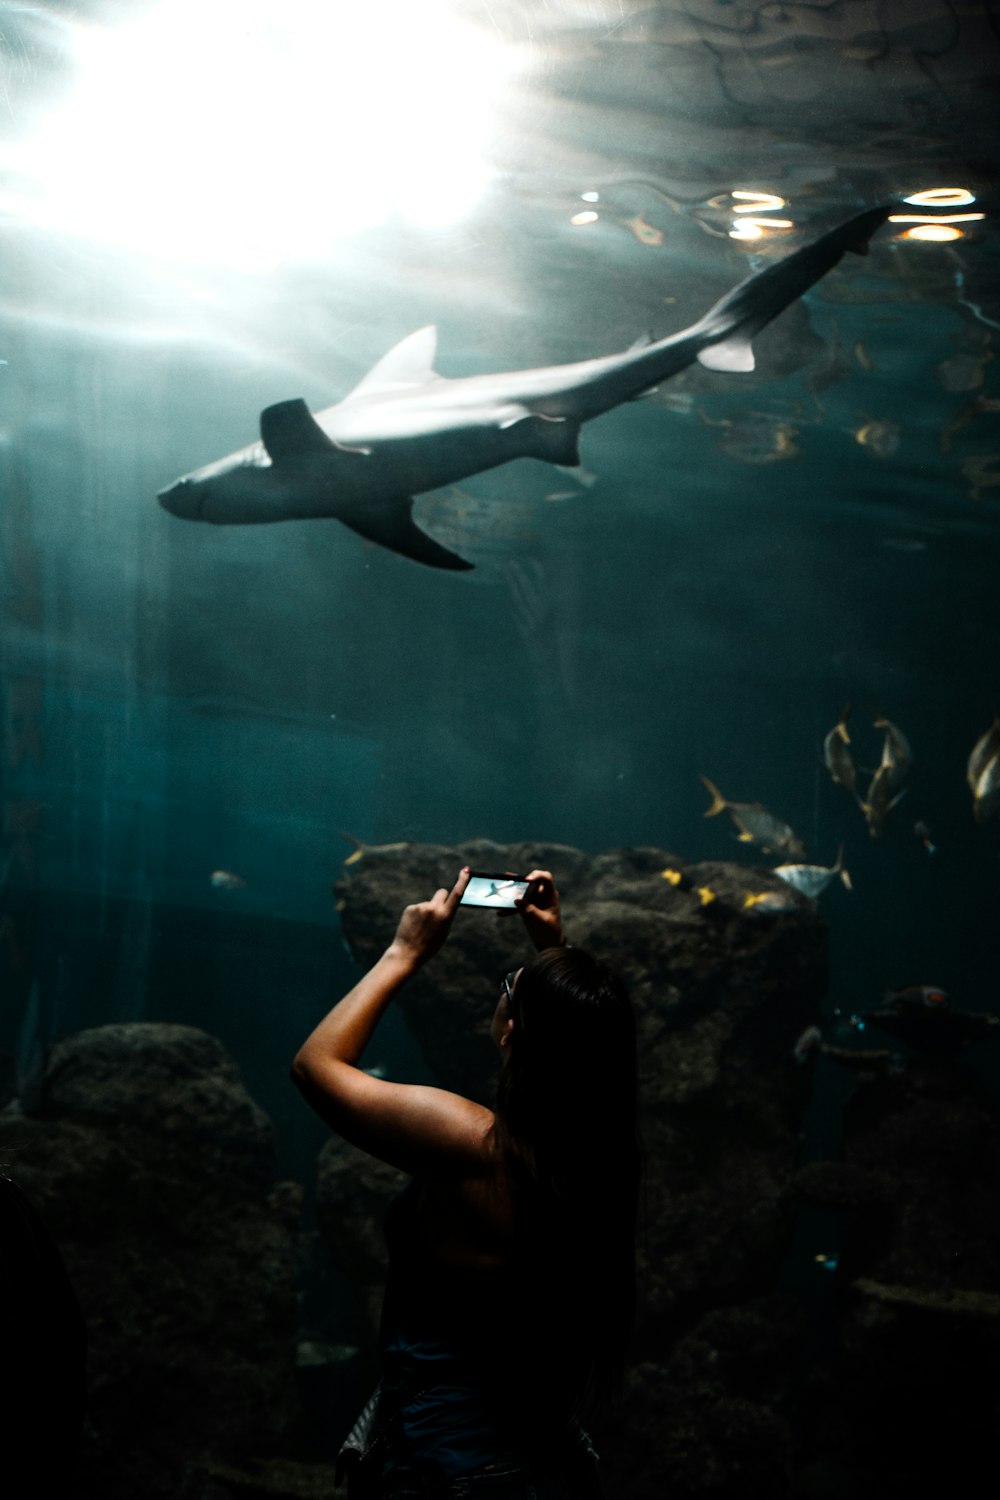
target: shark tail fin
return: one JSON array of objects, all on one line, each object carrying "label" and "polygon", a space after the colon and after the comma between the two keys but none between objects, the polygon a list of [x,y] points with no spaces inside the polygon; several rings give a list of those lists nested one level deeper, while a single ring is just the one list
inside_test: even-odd
[{"label": "shark tail fin", "polygon": [[727,803],[713,782],[704,775],[700,775],[700,779],[708,791],[712,799],[711,804],[704,814],[705,818],[714,816],[726,810]]},{"label": "shark tail fin", "polygon": [[865,211],[745,280],[713,306],[694,329],[705,340],[697,355],[698,361],[709,368],[733,371],[747,371],[753,369],[752,338],[756,334],[840,261],[846,252],[866,253],[868,241],[888,216],[889,208],[882,207]]}]

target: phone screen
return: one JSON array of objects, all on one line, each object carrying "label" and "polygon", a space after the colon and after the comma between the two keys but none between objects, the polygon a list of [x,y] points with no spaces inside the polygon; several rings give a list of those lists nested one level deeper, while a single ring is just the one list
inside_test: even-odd
[{"label": "phone screen", "polygon": [[461,904],[500,909],[513,909],[515,901],[525,893],[529,886],[529,881],[501,874],[493,874],[474,872],[461,899]]}]

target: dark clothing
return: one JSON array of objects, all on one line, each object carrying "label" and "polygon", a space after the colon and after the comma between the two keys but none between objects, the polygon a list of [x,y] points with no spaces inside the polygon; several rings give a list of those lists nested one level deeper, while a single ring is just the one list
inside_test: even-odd
[{"label": "dark clothing", "polygon": [[[385,1227],[390,1262],[379,1341],[384,1374],[379,1415],[381,1494],[393,1500],[465,1500],[574,1500],[578,1496],[599,1494],[593,1451],[581,1430],[559,1414],[523,1313],[527,1300],[518,1293],[517,1276],[506,1266],[479,1268],[448,1265],[429,1254],[421,1233],[421,1186],[412,1181],[389,1208]],[[569,1469],[579,1470],[585,1485],[564,1478]]]},{"label": "dark clothing", "polygon": [[397,1414],[397,1438],[387,1472],[408,1458],[436,1476],[454,1477],[491,1462],[508,1447],[497,1398],[516,1376],[503,1333],[512,1311],[502,1269],[485,1270],[444,1265],[427,1254],[420,1235],[420,1184],[412,1181],[390,1206],[384,1225],[390,1261],[379,1340],[385,1397]]},{"label": "dark clothing", "polygon": [[498,1465],[447,1481],[442,1489],[412,1488],[407,1481],[390,1482],[382,1491],[384,1500],[432,1500],[479,1500],[572,1500],[586,1492],[573,1489],[559,1477],[546,1478],[533,1475],[517,1466]]}]

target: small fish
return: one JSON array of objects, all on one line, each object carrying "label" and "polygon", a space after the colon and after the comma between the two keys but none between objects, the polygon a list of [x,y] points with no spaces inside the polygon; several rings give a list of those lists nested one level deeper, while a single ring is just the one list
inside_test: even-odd
[{"label": "small fish", "polygon": [[759,803],[750,804],[727,801],[711,781],[703,775],[699,777],[713,800],[703,816],[710,817],[727,811],[738,831],[738,837],[741,842],[754,842],[767,853],[786,853],[795,857],[802,857],[805,852],[803,844],[790,826],[782,822]]},{"label": "small fish", "polygon": [[641,213],[629,219],[619,221],[633,233],[639,242],[654,247],[662,246],[666,237],[664,231],[656,226],[650,224]]},{"label": "small fish", "polygon": [[1000,753],[1000,715],[994,717],[993,723],[977,741],[970,754],[967,765],[967,782],[974,795],[978,784],[989,763]]},{"label": "small fish", "polygon": [[867,351],[863,342],[859,339],[853,346],[853,350],[854,356],[859,366],[864,370],[869,371],[873,369],[873,362]]},{"label": "small fish", "polygon": [[217,869],[211,873],[210,881],[213,888],[223,890],[232,891],[246,888],[247,882],[237,874],[227,870]]},{"label": "small fish", "polygon": [[981,501],[985,489],[1000,487],[1000,453],[974,455],[964,458],[960,466],[963,475],[969,482],[969,498],[974,501]]},{"label": "small fish", "polygon": [[814,901],[838,875],[847,890],[852,890],[851,878],[842,861],[843,849],[841,845],[835,862],[831,867],[803,864],[785,864],[776,868],[773,873],[793,888]]},{"label": "small fish", "polygon": [[850,739],[847,727],[847,722],[851,712],[851,705],[847,704],[844,709],[840,721],[825,737],[823,747],[824,762],[834,781],[847,789],[852,795],[856,795],[856,786],[857,772],[849,747]]},{"label": "small fish", "polygon": [[349,832],[343,832],[339,835],[344,841],[355,846],[352,854],[346,857],[343,863],[345,867],[359,862],[368,853],[374,850],[384,853],[392,851],[403,851],[409,847],[406,841],[397,841],[389,844],[369,845]]},{"label": "small fish", "polygon": [[938,986],[928,985],[915,985],[896,990],[886,990],[884,997],[884,1003],[900,1006],[928,1008],[948,1004],[948,994]]},{"label": "small fish", "polygon": [[937,851],[937,847],[932,838],[931,832],[927,824],[922,820],[917,820],[913,826],[913,831],[914,835],[923,845],[929,855],[933,855]]},{"label": "small fish", "polygon": [[694,886],[690,877],[683,872],[674,868],[666,868],[661,873],[663,878],[667,880],[669,884],[687,893],[693,893],[699,897],[700,902],[704,907],[717,899],[716,893],[708,886]]},{"label": "small fish", "polygon": [[982,823],[988,821],[1000,808],[1000,754],[996,754],[984,767],[973,790],[973,810],[976,821]]},{"label": "small fish", "polygon": [[874,721],[874,727],[884,730],[884,741],[880,768],[886,768],[889,790],[896,793],[913,766],[913,754],[908,742],[897,726],[883,716]]},{"label": "small fish", "polygon": [[795,440],[799,430],[791,423],[768,414],[751,412],[735,418],[711,418],[699,413],[705,425],[721,428],[717,442],[719,449],[728,456],[745,463],[757,465],[789,460],[799,456],[801,450]]},{"label": "small fish", "polygon": [[790,896],[774,890],[747,894],[744,900],[743,907],[745,911],[751,910],[758,914],[776,916],[787,914],[800,909],[800,904]]},{"label": "small fish", "polygon": [[906,794],[905,789],[892,796],[892,766],[883,762],[876,770],[869,786],[866,800],[858,799],[872,837],[881,837],[888,814]]},{"label": "small fish", "polygon": [[346,832],[342,832],[340,837],[347,842],[354,845],[354,851],[344,859],[343,864],[346,866],[360,862],[364,855],[367,847],[368,846],[355,836]]},{"label": "small fish", "polygon": [[954,393],[967,393],[982,387],[985,379],[985,365],[993,356],[988,352],[984,357],[966,353],[957,355],[945,360],[937,366],[935,373],[938,383],[947,391]]},{"label": "small fish", "polygon": [[901,440],[901,430],[898,424],[890,420],[868,420],[855,430],[854,438],[869,454],[878,459],[885,459],[893,456],[898,450]]},{"label": "small fish", "polygon": [[994,414],[1000,410],[1000,399],[980,394],[962,408],[960,412],[947,424],[942,428],[939,437],[939,449],[943,454],[952,451],[955,437],[981,415]]},{"label": "small fish", "polygon": [[822,1033],[818,1025],[811,1025],[804,1030],[797,1040],[793,1049],[793,1058],[796,1063],[803,1064],[820,1048],[822,1041]]}]

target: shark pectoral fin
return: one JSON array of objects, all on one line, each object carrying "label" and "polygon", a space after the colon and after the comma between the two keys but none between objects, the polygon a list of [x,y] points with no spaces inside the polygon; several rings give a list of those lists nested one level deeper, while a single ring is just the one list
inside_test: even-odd
[{"label": "shark pectoral fin", "polygon": [[284,459],[293,459],[307,453],[329,453],[336,446],[314,420],[304,400],[298,398],[273,405],[263,410],[259,416],[261,439],[272,462],[277,463]]},{"label": "shark pectoral fin", "polygon": [[525,443],[523,456],[535,457],[562,467],[576,467],[580,465],[579,446],[580,425],[578,421],[531,411],[526,407],[512,404],[497,422],[501,431],[522,430]]},{"label": "shark pectoral fin", "polygon": [[720,343],[714,344],[700,351],[697,356],[698,362],[707,368],[719,371],[746,373],[755,370],[755,361],[750,340],[744,336],[736,335]]},{"label": "shark pectoral fin", "polygon": [[401,498],[370,509],[359,515],[337,515],[343,524],[374,543],[431,567],[454,570],[470,570],[475,566],[434,540],[418,527],[412,517],[413,500],[409,497]]},{"label": "shark pectoral fin", "polygon": [[437,342],[437,326],[429,325],[407,336],[382,357],[344,399],[349,402],[357,397],[422,386],[443,379],[433,368]]}]

